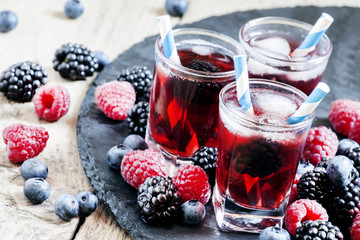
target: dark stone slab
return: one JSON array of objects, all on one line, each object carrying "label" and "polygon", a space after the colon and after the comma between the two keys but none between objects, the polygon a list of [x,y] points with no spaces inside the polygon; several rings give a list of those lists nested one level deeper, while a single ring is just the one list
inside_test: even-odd
[{"label": "dark stone slab", "polygon": [[[177,223],[167,227],[150,227],[142,222],[139,212],[136,207],[136,191],[123,180],[119,172],[111,170],[108,166],[105,159],[106,153],[112,146],[121,143],[124,137],[128,135],[127,121],[114,121],[107,118],[99,110],[94,101],[94,92],[97,85],[116,79],[122,69],[135,65],[144,65],[153,70],[154,58],[154,43],[157,36],[152,36],[121,54],[108,66],[100,73],[89,89],[82,103],[77,125],[78,147],[83,166],[98,196],[120,225],[135,239],[199,239],[257,239],[258,235],[242,233],[225,233],[218,230],[211,205],[207,206],[208,215],[201,225],[192,227]],[[332,90],[318,108],[314,125],[329,125],[327,118],[327,113],[331,102],[338,98],[360,99],[360,83],[358,79],[360,72],[358,65],[360,61],[360,31],[357,26],[360,21],[360,9],[345,7],[328,7],[324,8],[310,7],[289,8],[238,12],[221,16],[208,18],[195,23],[175,27],[192,27],[208,29],[226,34],[237,40],[239,27],[250,19],[265,16],[282,16],[314,23],[323,11],[333,16],[335,21],[327,33],[333,43],[333,51],[323,81],[329,84]]]}]

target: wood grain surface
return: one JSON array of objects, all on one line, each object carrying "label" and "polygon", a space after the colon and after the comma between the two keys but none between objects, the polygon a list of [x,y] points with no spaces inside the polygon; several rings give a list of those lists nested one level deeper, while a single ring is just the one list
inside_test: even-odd
[{"label": "wood grain surface", "polygon": [[[63,85],[69,90],[71,98],[71,104],[69,112],[57,122],[49,123],[38,119],[34,112],[34,107],[32,103],[18,103],[9,101],[0,93],[0,131],[11,123],[18,122],[26,124],[43,126],[49,133],[50,137],[46,149],[38,156],[47,163],[49,170],[48,181],[53,189],[50,196],[43,204],[35,205],[28,202],[23,193],[24,181],[20,175],[20,169],[18,165],[11,164],[6,156],[5,145],[1,139],[0,144],[0,239],[67,239],[119,239],[126,240],[131,238],[121,229],[107,212],[104,206],[100,205],[95,212],[83,221],[76,218],[68,222],[62,220],[54,214],[53,206],[56,199],[61,193],[69,193],[75,195],[81,191],[92,189],[82,167],[77,148],[76,135],[76,124],[80,105],[89,86],[95,77],[82,81],[72,82],[61,78],[59,74],[52,69],[52,60],[56,49],[66,42],[81,43],[95,50],[102,50],[112,59],[136,43],[151,35],[158,34],[158,29],[156,17],[165,13],[165,0],[103,0],[99,1],[91,0],[83,0],[85,7],[84,13],[80,18],[73,20],[67,19],[63,12],[65,1],[33,0],[0,0],[0,10],[12,10],[17,14],[19,21],[17,28],[5,34],[0,32],[0,71],[4,70],[13,64],[27,60],[39,63],[47,70],[49,82]],[[172,18],[173,25],[193,22],[211,16],[246,10],[313,5],[320,6],[343,6],[360,7],[360,1],[355,0],[207,0],[190,0],[189,9],[182,18]]]}]

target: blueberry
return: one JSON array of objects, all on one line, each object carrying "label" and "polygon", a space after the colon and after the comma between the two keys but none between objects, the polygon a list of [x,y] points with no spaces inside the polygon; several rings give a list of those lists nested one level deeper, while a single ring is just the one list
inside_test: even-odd
[{"label": "blueberry", "polygon": [[72,19],[78,18],[78,17],[82,15],[84,10],[84,6],[80,1],[76,0],[68,0],[65,5],[65,12],[66,16]]},{"label": "blueberry", "polygon": [[314,166],[308,162],[301,161],[297,169],[297,174],[298,174],[302,175],[308,171],[312,171],[314,168]]},{"label": "blueberry", "polygon": [[76,197],[77,200],[79,204],[79,214],[81,217],[85,217],[89,215],[93,212],[94,212],[98,205],[98,198],[92,193],[88,191],[82,191],[84,192],[80,192]]},{"label": "blueberry", "polygon": [[49,197],[51,190],[49,183],[45,180],[41,178],[31,178],[27,180],[26,181],[24,185],[24,194],[28,200],[32,203],[37,204],[41,203]]},{"label": "blueberry", "polygon": [[166,11],[167,11],[169,15],[174,16],[179,16],[179,17],[183,16],[186,11],[187,11],[189,3],[188,0],[167,0],[166,3],[165,8],[166,6]]},{"label": "blueberry", "polygon": [[203,204],[197,200],[189,200],[187,201],[181,205],[180,213],[180,217],[182,221],[188,224],[193,224],[193,225],[201,223],[201,222],[204,218],[206,214],[206,210]]},{"label": "blueberry", "polygon": [[127,153],[133,150],[133,149],[127,146],[121,144],[111,148],[107,153],[106,157],[108,165],[113,169],[118,170],[119,172],[120,168],[121,162],[126,153]]},{"label": "blueberry", "polygon": [[0,14],[0,32],[5,32],[3,33],[10,31],[16,27],[18,23],[18,19],[16,14],[14,12],[10,11],[1,11]]},{"label": "blueberry", "polygon": [[47,166],[45,162],[39,159],[35,158],[31,158],[27,160],[21,165],[20,171],[22,177],[26,180],[30,178],[41,178],[46,179],[48,175],[48,170]]},{"label": "blueberry", "polygon": [[327,161],[327,173],[328,177],[334,186],[335,187],[344,187],[350,183],[356,176],[356,170],[353,166],[352,161],[345,156],[341,155],[338,155]]},{"label": "blueberry", "polygon": [[104,67],[110,64],[110,57],[109,59],[108,55],[101,51],[97,50],[93,52],[93,54],[98,60],[99,67],[98,70],[101,71],[105,68]]},{"label": "blueberry", "polygon": [[343,139],[339,141],[338,148],[336,155],[344,155],[346,151],[347,150],[351,148],[359,147],[359,144],[356,142],[350,139]]},{"label": "blueberry", "polygon": [[144,137],[143,139],[140,135],[132,134],[130,135],[128,135],[123,141],[123,145],[125,145],[133,149],[134,150],[144,150],[149,148],[147,143],[145,142]]},{"label": "blueberry", "polygon": [[284,229],[276,226],[271,226],[273,227],[268,227],[263,230],[260,234],[259,236],[259,240],[291,240],[290,234]]},{"label": "blueberry", "polygon": [[57,215],[64,220],[68,221],[77,216],[78,216],[79,212],[79,204],[77,200],[74,196],[67,194],[61,194],[57,199],[54,206],[55,214]]}]

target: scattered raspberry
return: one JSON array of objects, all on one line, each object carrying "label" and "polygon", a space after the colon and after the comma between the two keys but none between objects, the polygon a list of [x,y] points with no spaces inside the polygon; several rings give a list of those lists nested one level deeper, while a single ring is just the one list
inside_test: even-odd
[{"label": "scattered raspberry", "polygon": [[321,220],[328,221],[328,215],[325,209],[320,204],[313,200],[305,199],[300,199],[291,204],[286,210],[285,215],[285,225],[288,231],[293,235],[295,234],[296,230],[296,228],[301,227],[302,223],[303,222],[309,220]]},{"label": "scattered raspberry", "polygon": [[360,213],[356,215],[353,221],[353,223],[351,229],[351,239],[354,240],[360,240]]},{"label": "scattered raspberry", "polygon": [[140,185],[149,177],[158,176],[167,176],[167,170],[164,162],[165,160],[162,155],[158,152],[150,149],[143,150],[145,151],[139,150],[131,151],[124,156],[121,165],[121,174],[126,182],[137,189],[139,189]]},{"label": "scattered raspberry", "polygon": [[329,120],[331,123],[336,132],[347,136],[350,130],[353,126],[355,122],[355,121],[360,120],[360,103],[359,101],[355,101],[348,99],[339,99],[334,101],[333,101],[329,109]]},{"label": "scattered raspberry", "polygon": [[334,157],[336,153],[338,146],[338,139],[336,134],[329,128],[322,126],[317,127],[310,128],[306,141],[303,152],[303,159],[309,162],[315,166],[320,162],[322,158],[327,157]]},{"label": "scattered raspberry", "polygon": [[135,91],[133,87],[129,82],[123,81],[117,81],[115,80],[110,82],[105,83],[100,86],[96,88],[95,95],[95,99],[98,106],[103,113],[108,117],[115,120],[122,120],[126,118],[130,109],[132,109],[135,103],[136,96]]},{"label": "scattered raspberry", "polygon": [[349,139],[353,140],[359,144],[360,144],[360,118],[359,120],[355,122],[348,135]]},{"label": "scattered raspberry", "polygon": [[49,137],[48,132],[42,127],[29,126],[21,124],[12,124],[4,128],[2,132],[4,141],[6,145],[7,154],[10,161],[13,162],[21,163],[28,159],[36,156],[44,150],[46,143]]},{"label": "scattered raspberry", "polygon": [[45,85],[37,90],[32,100],[35,107],[35,113],[41,118],[47,121],[56,121],[67,113],[70,105],[70,97],[69,93],[66,88],[60,85]]},{"label": "scattered raspberry", "polygon": [[174,183],[178,186],[178,191],[181,196],[181,204],[189,200],[198,200],[205,205],[209,201],[211,194],[211,190],[207,175],[205,171],[201,167],[190,164],[185,164],[180,166],[173,179]]},{"label": "scattered raspberry", "polygon": [[289,205],[296,201],[297,199],[298,201],[298,194],[297,183],[298,183],[301,176],[302,175],[297,174],[293,183],[289,199],[288,205]]}]

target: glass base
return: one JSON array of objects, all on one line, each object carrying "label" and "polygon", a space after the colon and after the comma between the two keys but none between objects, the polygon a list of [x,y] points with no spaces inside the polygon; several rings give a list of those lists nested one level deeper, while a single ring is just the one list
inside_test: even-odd
[{"label": "glass base", "polygon": [[229,197],[223,197],[219,192],[216,185],[215,185],[213,193],[212,201],[216,217],[216,220],[219,228],[224,231],[237,231],[254,233],[258,233],[267,227],[277,225],[282,227],[286,203],[283,204],[280,208],[272,210],[262,210],[246,208],[234,203]]},{"label": "glass base", "polygon": [[163,148],[157,143],[155,141],[151,136],[149,132],[148,127],[147,129],[145,139],[150,149],[154,149],[159,151],[164,157],[166,161],[165,163],[167,167],[168,171],[168,176],[172,178],[175,174],[178,167],[182,164],[187,164],[191,163],[191,158],[183,157],[171,153],[167,151]]}]

